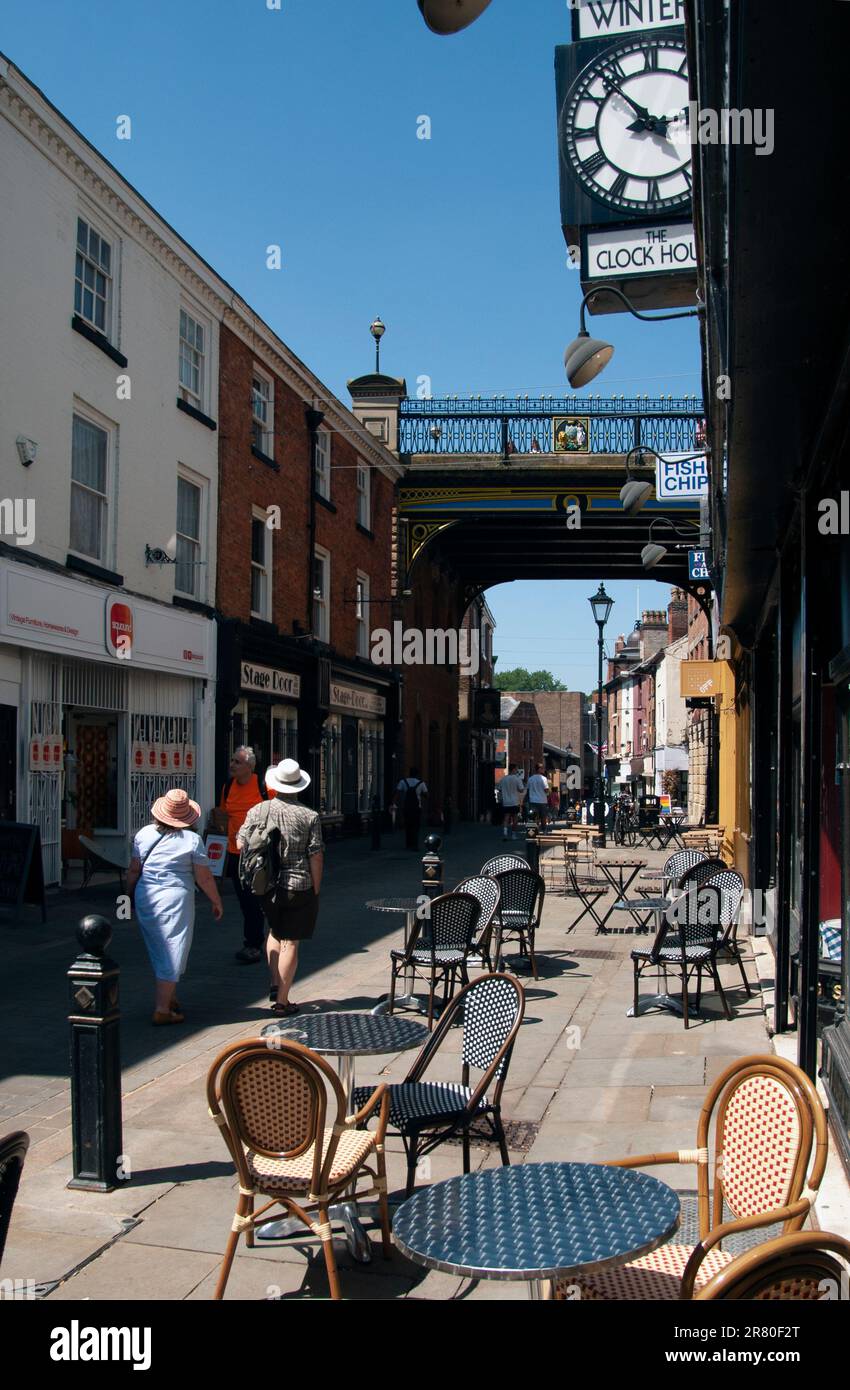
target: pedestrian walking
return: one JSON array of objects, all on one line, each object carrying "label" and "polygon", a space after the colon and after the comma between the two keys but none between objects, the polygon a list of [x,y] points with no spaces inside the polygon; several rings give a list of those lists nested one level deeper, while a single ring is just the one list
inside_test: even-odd
[{"label": "pedestrian walking", "polygon": [[543,763],[538,763],[533,774],[529,777],[527,786],[529,805],[532,814],[539,827],[545,827],[548,817],[549,785],[545,775],[545,769]]},{"label": "pedestrian walking", "polygon": [[317,812],[299,803],[296,797],[311,784],[311,778],[294,759],[285,759],[266,771],[265,784],[272,798],[253,807],[247,814],[237,837],[241,850],[254,828],[265,826],[276,833],[277,872],[274,887],[258,901],[269,927],[266,949],[270,975],[270,1001],[273,1014],[291,1015],[298,1012],[298,1005],[288,998],[297,969],[299,942],[312,938],[317,921],[324,857],[320,818]]},{"label": "pedestrian walking", "polygon": [[241,883],[238,870],[239,860],[238,833],[249,811],[266,799],[266,794],[256,769],[256,756],[252,747],[240,746],[234,752],[229,765],[229,777],[222,789],[217,810],[212,813],[212,819],[228,837],[228,851],[225,872],[233,884],[243,918],[243,945],[234,955],[239,964],[257,963],[263,958],[265,937],[265,920],[260,902]]},{"label": "pedestrian walking", "polygon": [[417,850],[422,814],[422,804],[428,793],[428,788],[420,776],[417,768],[411,767],[408,777],[400,780],[397,786],[394,801],[401,809],[404,821],[406,848]]},{"label": "pedestrian walking", "polygon": [[499,786],[499,792],[504,814],[503,821],[503,839],[516,838],[517,818],[520,806],[525,795],[525,785],[517,765],[512,765],[507,776],[501,779]]},{"label": "pedestrian walking", "polygon": [[155,976],[154,1025],[180,1024],[185,1017],[176,996],[176,986],[185,971],[194,930],[196,884],[210,901],[215,921],[221,920],[223,908],[202,840],[192,828],[201,816],[200,807],[181,789],[171,789],[153,803],[151,810],[152,821],[135,835],[127,877],[127,885]]}]

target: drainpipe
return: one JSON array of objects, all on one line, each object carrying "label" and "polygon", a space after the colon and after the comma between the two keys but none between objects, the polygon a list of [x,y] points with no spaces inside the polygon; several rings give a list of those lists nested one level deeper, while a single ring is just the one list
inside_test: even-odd
[{"label": "drainpipe", "polygon": [[309,512],[308,527],[308,542],[306,622],[305,631],[311,634],[313,629],[313,570],[316,530],[315,478],[317,447],[317,433],[324,420],[324,413],[309,405],[305,410],[305,417],[310,436],[310,474],[308,484]]}]

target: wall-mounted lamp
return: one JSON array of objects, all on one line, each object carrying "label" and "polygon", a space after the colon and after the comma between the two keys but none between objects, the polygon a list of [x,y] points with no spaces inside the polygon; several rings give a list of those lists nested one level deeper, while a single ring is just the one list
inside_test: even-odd
[{"label": "wall-mounted lamp", "polygon": [[36,460],[38,448],[37,442],[21,435],[16,438],[16,445],[20,462],[23,466],[28,467]]},{"label": "wall-mounted lamp", "polygon": [[475,21],[489,5],[490,0],[418,0],[419,8],[428,27],[437,34],[446,35],[457,33]]},{"label": "wall-mounted lamp", "polygon": [[614,354],[614,347],[603,340],[591,338],[586,329],[586,307],[589,301],[601,293],[611,293],[624,304],[628,312],[640,320],[653,322],[697,316],[702,309],[696,308],[675,312],[650,315],[636,309],[628,298],[616,286],[604,285],[594,289],[583,298],[580,308],[580,328],[578,336],[571,342],[565,351],[564,360],[567,378],[572,389],[577,389],[586,385],[602,371]]},{"label": "wall-mounted lamp", "polygon": [[[671,547],[653,541],[652,534],[655,527],[661,524],[667,525],[679,536],[688,536],[689,532],[681,530],[667,517],[658,517],[650,524],[648,543],[642,548],[641,559],[643,567],[648,570],[655,568],[666,556]],[[687,543],[672,543],[672,548],[683,549],[689,549],[693,547],[695,537],[691,534]],[[704,548],[703,536],[700,527],[694,523],[693,529],[699,533],[700,548]]]}]

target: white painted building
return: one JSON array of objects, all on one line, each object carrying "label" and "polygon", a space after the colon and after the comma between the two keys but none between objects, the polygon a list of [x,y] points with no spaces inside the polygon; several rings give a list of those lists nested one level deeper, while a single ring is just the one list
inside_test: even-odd
[{"label": "white painted building", "polygon": [[166,786],[181,785],[208,807],[212,793],[217,475],[217,310],[207,266],[13,65],[0,58],[0,741],[15,750],[0,774],[0,814],[39,825],[48,882],[59,881],[64,830],[67,849],[76,831],[124,846]]},{"label": "white painted building", "polygon": [[655,751],[655,794],[660,795],[664,790],[663,780],[665,772],[678,772],[682,800],[686,804],[686,790],[683,779],[688,772],[687,710],[680,692],[680,666],[688,655],[688,638],[686,634],[666,648],[657,668],[655,679],[656,742]]}]

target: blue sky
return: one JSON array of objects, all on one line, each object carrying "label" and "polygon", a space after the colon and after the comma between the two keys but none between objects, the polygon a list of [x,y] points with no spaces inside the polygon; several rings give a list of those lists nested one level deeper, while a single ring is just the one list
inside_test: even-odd
[{"label": "blue sky", "polygon": [[[571,38],[565,0],[497,0],[467,32],[443,39],[426,30],[414,0],[282,0],[279,12],[262,0],[146,0],[142,3],[5,0],[0,47],[346,402],[345,382],[374,363],[368,325],[377,313],[387,325],[381,367],[414,385],[418,375],[431,376],[433,395],[564,392],[563,349],[575,333],[580,292],[577,273],[569,270],[559,216],[553,49]],[[551,666],[573,689],[595,681],[594,635],[584,586],[553,583],[507,585],[491,592],[501,665]],[[699,335],[692,320],[647,328],[624,314],[602,319],[617,354],[596,385],[608,395],[699,393]],[[617,584],[612,629],[620,616],[635,621],[635,585]],[[641,607],[663,606],[662,586],[641,585]],[[282,270],[267,270],[264,251],[272,243],[282,247]],[[116,120],[131,116],[132,139],[116,139]],[[430,117],[431,140],[417,139],[417,119]],[[557,612],[561,637],[551,635],[551,614]]]}]

